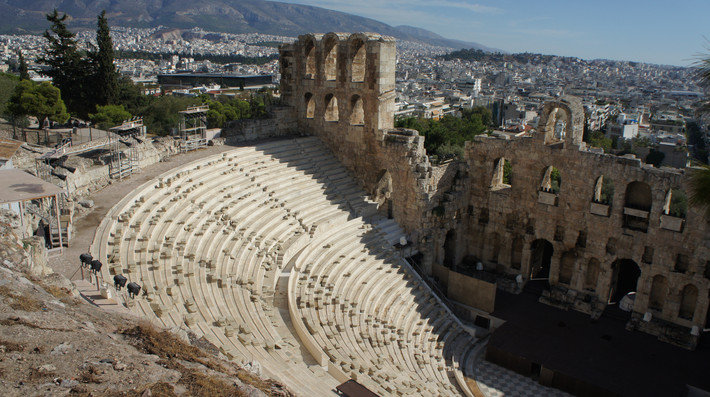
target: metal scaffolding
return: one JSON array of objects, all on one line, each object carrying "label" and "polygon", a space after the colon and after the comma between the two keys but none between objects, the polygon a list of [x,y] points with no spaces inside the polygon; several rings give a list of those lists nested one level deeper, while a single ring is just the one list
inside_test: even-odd
[{"label": "metal scaffolding", "polygon": [[[137,171],[140,167],[140,152],[136,148],[136,143],[145,138],[146,131],[142,118],[133,118],[133,119],[125,121],[120,125],[110,129],[109,140],[109,177],[116,179],[121,179]],[[126,149],[121,148],[126,145]]]},{"label": "metal scaffolding", "polygon": [[183,152],[194,150],[207,146],[206,132],[207,130],[207,113],[210,107],[204,104],[200,106],[189,107],[185,110],[179,112],[180,116],[180,121],[178,133],[180,137],[180,151]]}]

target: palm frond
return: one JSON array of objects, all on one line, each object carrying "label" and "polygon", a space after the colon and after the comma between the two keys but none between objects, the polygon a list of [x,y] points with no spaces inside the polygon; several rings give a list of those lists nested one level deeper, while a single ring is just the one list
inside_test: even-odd
[{"label": "palm frond", "polygon": [[690,204],[704,211],[707,219],[710,220],[710,166],[705,166],[691,171],[690,178],[690,188],[689,200]]}]

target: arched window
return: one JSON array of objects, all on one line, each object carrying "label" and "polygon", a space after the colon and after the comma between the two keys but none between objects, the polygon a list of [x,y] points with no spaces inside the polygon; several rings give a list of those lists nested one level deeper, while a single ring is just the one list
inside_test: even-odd
[{"label": "arched window", "polygon": [[644,232],[648,230],[649,215],[652,205],[652,194],[650,186],[645,183],[636,181],[628,184],[625,192],[624,217],[624,227],[633,230]]},{"label": "arched window", "polygon": [[662,311],[667,296],[668,290],[667,279],[662,275],[657,275],[653,277],[650,290],[648,307],[658,311]]},{"label": "arched window", "polygon": [[450,268],[456,265],[456,230],[452,229],[447,232],[445,239],[444,246],[444,265]]},{"label": "arched window", "polygon": [[652,195],[650,186],[645,183],[636,181],[628,184],[626,189],[625,200],[625,207],[643,211],[650,211],[652,204]]},{"label": "arched window", "polygon": [[576,259],[576,255],[573,251],[568,251],[563,254],[561,258],[560,263],[559,275],[558,282],[570,285],[574,272],[575,265]]},{"label": "arched window", "polygon": [[671,189],[666,196],[665,202],[664,204],[663,213],[670,216],[680,218],[685,218],[687,213],[688,203],[687,198],[684,191],[679,189]]},{"label": "arched window", "polygon": [[567,135],[571,127],[571,117],[567,109],[562,107],[556,107],[551,109],[546,119],[545,132],[545,143],[553,143],[563,141]]},{"label": "arched window", "polygon": [[594,193],[593,202],[605,205],[611,205],[613,201],[614,187],[613,180],[609,178],[602,174],[597,180],[595,186]]},{"label": "arched window", "polygon": [[352,42],[351,49],[352,58],[351,69],[351,82],[364,82],[365,77],[366,63],[366,49],[364,44],[362,40],[358,39]]},{"label": "arched window", "polygon": [[594,291],[596,289],[600,267],[600,264],[598,260],[594,258],[591,258],[588,263],[585,275],[585,279],[584,288],[590,290]]},{"label": "arched window", "polygon": [[698,290],[693,284],[687,284],[683,289],[681,293],[681,299],[679,311],[679,317],[685,319],[693,321],[698,295]]},{"label": "arched window", "polygon": [[325,98],[325,106],[326,104],[324,118],[326,122],[339,122],[338,102],[336,97],[332,94],[328,94]]},{"label": "arched window", "polygon": [[350,125],[365,125],[363,102],[362,98],[358,95],[354,95],[351,100],[351,104]]},{"label": "arched window", "polygon": [[327,39],[324,48],[324,75],[326,80],[331,81],[335,81],[337,77],[337,40],[331,37]]},{"label": "arched window", "polygon": [[306,93],[304,97],[305,106],[306,112],[306,116],[304,116],[308,119],[313,119],[315,114],[315,99],[314,99],[312,94],[310,93]]},{"label": "arched window", "polygon": [[540,188],[542,191],[555,194],[559,194],[561,186],[561,175],[558,169],[552,166],[550,166],[545,169],[542,182]]},{"label": "arched window", "polygon": [[313,40],[309,40],[306,44],[304,48],[305,68],[305,78],[310,79],[314,79],[316,72],[316,66],[315,45]]},{"label": "arched window", "polygon": [[497,189],[509,187],[511,186],[512,166],[509,160],[501,158],[496,161],[493,176],[490,187],[493,189]]}]

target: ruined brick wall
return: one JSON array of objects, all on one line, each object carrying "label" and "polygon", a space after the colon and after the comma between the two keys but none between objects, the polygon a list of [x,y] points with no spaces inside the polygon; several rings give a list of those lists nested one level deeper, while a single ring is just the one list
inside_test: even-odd
[{"label": "ruined brick wall", "polygon": [[414,131],[393,129],[394,117],[396,49],[394,39],[370,33],[343,34],[339,33],[301,35],[294,44],[281,47],[281,92],[283,102],[291,106],[300,129],[318,136],[333,152],[340,161],[353,172],[367,192],[409,232],[411,238],[417,242],[426,234],[421,232],[424,221],[421,215],[430,213],[431,198],[437,189],[433,185],[433,170],[423,146],[423,138]]},{"label": "ruined brick wall", "polygon": [[[467,198],[470,214],[459,225],[458,255],[472,255],[480,259],[491,269],[500,273],[519,274],[527,281],[534,273],[536,244],[549,243],[553,250],[549,268],[551,291],[544,299],[551,303],[592,313],[602,311],[618,286],[622,262],[629,266],[633,263],[640,269],[636,290],[635,318],[651,311],[653,319],[685,327],[704,327],[708,308],[708,291],[710,287],[706,272],[710,266],[710,227],[700,213],[691,207],[684,219],[667,214],[670,189],[688,190],[687,179],[683,171],[662,170],[643,164],[639,159],[585,152],[576,121],[566,127],[565,136],[556,140],[554,128],[544,122],[558,104],[573,109],[575,100],[569,99],[545,105],[540,131],[533,135],[510,139],[481,137],[467,144],[465,157],[468,165]],[[613,182],[614,190],[609,203],[601,202],[599,192],[604,179]],[[554,191],[549,180],[551,166],[558,170],[561,181],[558,192]],[[508,183],[502,182],[501,167],[505,161],[509,161],[511,170]],[[649,302],[652,292],[656,303]],[[578,110],[571,110],[573,118]]]},{"label": "ruined brick wall", "polygon": [[[295,43],[280,47],[281,95],[301,133],[316,134],[351,171],[374,200],[403,226],[424,256],[424,271],[431,274],[432,264],[454,266],[467,256],[478,257],[487,268],[511,280],[520,274],[524,283],[540,270],[541,257],[548,255],[547,266],[552,289],[542,298],[549,303],[598,315],[617,291],[630,288],[638,291],[632,319],[640,330],[661,335],[672,329],[704,328],[707,314],[710,267],[710,226],[693,208],[681,219],[667,212],[671,189],[688,190],[684,173],[655,169],[635,159],[587,152],[582,140],[584,115],[580,99],[564,96],[544,105],[536,134],[504,140],[483,136],[467,144],[464,161],[432,166],[424,149],[424,139],[414,131],[393,128],[395,49],[394,39],[370,33],[301,35]],[[632,286],[620,286],[629,268],[640,273]],[[608,203],[601,199],[610,180],[615,188]],[[639,319],[649,311],[654,319],[648,323]],[[506,161],[513,171],[508,175]]]},{"label": "ruined brick wall", "polygon": [[280,138],[290,136],[298,135],[298,127],[291,108],[283,106],[272,106],[269,110],[269,114],[267,118],[261,119],[246,119],[229,122],[221,132],[221,137],[225,138],[226,142],[230,144],[270,138]]}]

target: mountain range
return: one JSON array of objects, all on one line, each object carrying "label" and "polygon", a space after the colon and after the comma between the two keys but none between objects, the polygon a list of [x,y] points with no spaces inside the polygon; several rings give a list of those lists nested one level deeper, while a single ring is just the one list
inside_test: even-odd
[{"label": "mountain range", "polygon": [[68,14],[71,19],[69,23],[70,28],[95,28],[97,16],[102,10],[106,10],[109,23],[114,26],[137,27],[155,27],[161,25],[170,28],[186,29],[199,27],[207,31],[234,33],[257,33],[294,36],[308,32],[374,32],[402,39],[455,48],[474,48],[489,51],[496,50],[477,43],[448,39],[425,29],[408,26],[392,26],[372,19],[313,6],[257,0],[49,0],[0,0],[0,34],[40,33],[49,27],[44,15],[55,9]]}]

